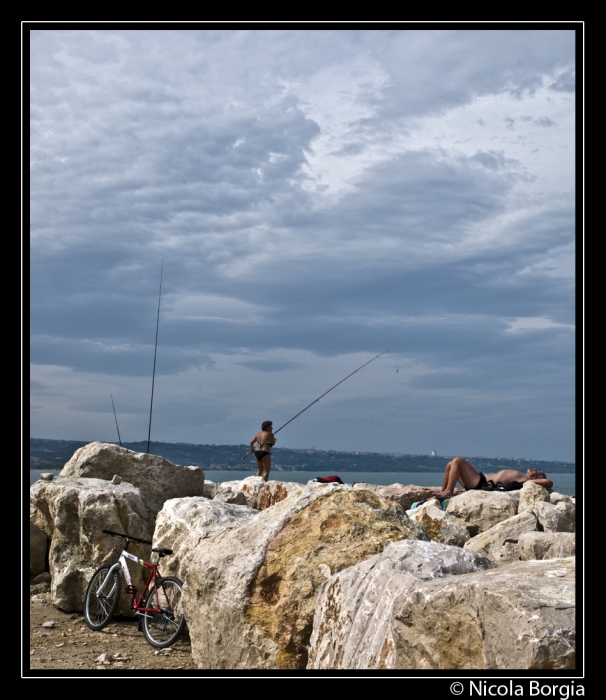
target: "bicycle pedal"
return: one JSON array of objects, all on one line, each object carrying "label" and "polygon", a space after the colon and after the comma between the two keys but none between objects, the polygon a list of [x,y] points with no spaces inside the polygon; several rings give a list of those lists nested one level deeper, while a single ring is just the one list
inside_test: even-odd
[{"label": "bicycle pedal", "polygon": [[143,631],[143,620],[144,619],[140,618],[138,624],[138,631],[141,632]]}]

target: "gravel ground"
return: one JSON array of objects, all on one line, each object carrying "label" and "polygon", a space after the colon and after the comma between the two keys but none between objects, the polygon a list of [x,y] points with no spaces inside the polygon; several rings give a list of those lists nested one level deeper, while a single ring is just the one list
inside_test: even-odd
[{"label": "gravel ground", "polygon": [[198,670],[192,659],[190,641],[186,630],[178,641],[169,649],[157,650],[150,646],[142,632],[138,632],[138,619],[117,616],[103,631],[94,632],[86,624],[82,613],[66,613],[53,606],[50,600],[49,583],[30,586],[30,633],[29,668],[33,670],[50,670],[72,671],[92,671],[112,675],[139,669],[147,671],[169,671],[171,676],[176,672]]}]

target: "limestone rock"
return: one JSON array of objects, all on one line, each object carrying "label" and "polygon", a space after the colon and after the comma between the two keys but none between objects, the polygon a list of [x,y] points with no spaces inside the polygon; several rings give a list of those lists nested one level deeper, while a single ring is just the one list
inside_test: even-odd
[{"label": "limestone rock", "polygon": [[518,508],[518,513],[527,510],[534,512],[536,511],[536,505],[541,502],[550,502],[550,493],[547,489],[540,485],[530,481],[524,483],[522,488],[520,491],[520,500]]},{"label": "limestone rock", "polygon": [[575,669],[575,563],[573,558],[537,561],[516,562],[491,570],[413,584],[401,592],[394,601],[394,667],[401,669],[546,669]]},{"label": "limestone rock", "polygon": [[209,499],[213,499],[216,494],[217,484],[205,478],[204,487],[204,491],[203,495]]},{"label": "limestone rock", "polygon": [[[375,492],[376,492],[378,488],[381,488],[379,486],[375,484],[371,484],[364,482],[357,482],[352,485],[354,489],[358,489],[369,490]],[[397,486],[402,486],[401,484],[397,484]]]},{"label": "limestone rock", "polygon": [[[548,502],[540,502],[535,505],[535,513],[542,529],[547,532],[574,532],[575,528],[574,523],[574,517],[571,518],[566,512],[562,512],[561,508],[562,504],[555,506]],[[569,508],[575,508],[571,504]]]},{"label": "limestone rock", "polygon": [[563,501],[559,501],[555,506],[557,511],[561,513],[567,521],[568,527],[568,532],[576,532],[576,507],[573,502]]},{"label": "limestone rock", "polygon": [[217,488],[213,500],[219,502],[236,505],[247,506],[247,500],[245,495],[242,490],[234,486],[235,482],[225,482],[217,484]]},{"label": "limestone rock", "polygon": [[294,494],[301,494],[307,487],[301,484],[295,482],[269,481],[264,486],[259,493],[257,500],[257,509],[264,510],[284,500]]},{"label": "limestone rock", "polygon": [[[434,493],[440,489],[439,481],[441,477],[436,473],[436,486],[416,486],[412,485],[406,486],[402,486],[402,484],[393,484],[390,486],[378,486],[376,492],[382,497],[400,504],[404,510],[409,510],[413,503],[420,501],[424,501],[431,497]],[[456,496],[465,492],[461,489],[455,489],[454,494]]]},{"label": "limestone rock", "polygon": [[[108,481],[99,479],[59,477],[50,482],[37,481],[30,489],[30,498],[48,524],[51,531],[51,543],[49,553],[49,565],[51,577],[51,600],[58,607],[66,611],[82,611],[84,598],[89,579],[99,566],[117,561],[123,542],[102,533],[103,529],[121,532],[143,539],[150,540],[153,533],[153,520],[143,502],[141,492],[131,484],[124,482],[119,485],[113,485]],[[146,578],[144,568],[134,565],[130,568],[134,583],[141,591]],[[149,561],[151,552],[149,546],[132,544],[128,547],[130,552]],[[121,596],[118,612],[125,614],[132,614],[126,594]]]},{"label": "limestone rock", "polygon": [[30,578],[37,576],[45,571],[47,547],[48,539],[46,535],[35,523],[30,520]]},{"label": "limestone rock", "polygon": [[52,533],[52,524],[46,520],[43,513],[32,503],[30,501],[30,522],[32,522],[46,534],[48,540],[50,540]]},{"label": "limestone rock", "polygon": [[550,502],[554,505],[558,505],[558,503],[563,502],[570,503],[574,505],[575,501],[574,497],[569,496],[558,492],[550,492]]},{"label": "limestone rock", "polygon": [[[382,497],[396,502],[405,510],[410,509],[411,505],[416,502],[427,499],[439,489],[439,485],[432,487],[426,487],[411,485],[407,486],[403,486],[399,484],[394,484],[389,486],[381,486],[376,489],[376,493]],[[436,481],[439,482],[439,475],[436,475]]]},{"label": "limestone rock", "polygon": [[189,572],[184,587],[183,602],[192,644],[192,655],[199,668],[286,669],[306,668],[307,647],[311,633],[315,600],[318,589],[328,576],[379,553],[389,542],[408,538],[426,540],[426,536],[398,505],[371,492],[338,485],[327,488],[309,488],[259,512],[254,519],[239,527],[224,530],[196,549],[189,565]]},{"label": "limestone rock", "polygon": [[226,529],[240,526],[251,521],[258,513],[248,506],[229,504],[203,497],[188,497],[177,499],[172,499],[166,502],[157,517],[153,539],[153,546],[173,549],[173,554],[162,559],[161,569],[162,575],[175,575],[183,581],[187,579],[191,560],[197,549],[206,546],[209,539]]},{"label": "limestone rock", "polygon": [[382,553],[335,574],[322,585],[316,601],[313,631],[310,641],[308,669],[387,669],[395,667],[395,645],[392,634],[394,623],[392,606],[395,597],[414,582],[431,580],[440,577],[458,575],[493,568],[494,564],[484,556],[455,547],[429,542],[405,540],[389,544]]},{"label": "limestone rock", "polygon": [[536,559],[538,560],[567,557],[575,556],[575,544],[576,534],[567,532],[530,532],[520,535],[518,542],[520,558],[523,560],[529,560]]},{"label": "limestone rock", "polygon": [[461,547],[471,538],[467,528],[457,523],[454,518],[445,512],[437,504],[437,500],[432,502],[430,501],[412,510],[407,511],[407,515],[420,526],[431,541]]},{"label": "limestone rock", "polygon": [[[228,481],[218,484],[214,498],[227,503],[233,503],[241,505],[247,505],[252,508],[257,508],[257,500],[260,492],[266,484],[263,478],[258,476],[251,476],[241,480]],[[238,492],[243,493],[244,501],[237,496]]]},{"label": "limestone rock", "polygon": [[514,561],[520,559],[518,542],[520,535],[537,529],[537,519],[531,511],[524,511],[497,524],[466,542],[463,548],[484,554],[493,561],[499,564]]},{"label": "limestone rock", "polygon": [[472,490],[465,492],[450,499],[446,508],[446,512],[457,520],[461,524],[467,527],[472,537],[489,529],[498,523],[516,514],[518,510],[519,493],[515,492],[507,492]]},{"label": "limestone rock", "polygon": [[161,509],[164,502],[172,498],[204,495],[204,473],[199,467],[175,465],[163,457],[135,452],[109,443],[93,442],[77,450],[61,471],[60,477],[81,477],[111,480],[116,475],[140,489],[147,507],[156,514]]}]

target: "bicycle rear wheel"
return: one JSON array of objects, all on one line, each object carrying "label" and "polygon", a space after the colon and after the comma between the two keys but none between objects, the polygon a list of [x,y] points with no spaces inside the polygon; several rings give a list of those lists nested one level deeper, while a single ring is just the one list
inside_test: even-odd
[{"label": "bicycle rear wheel", "polygon": [[84,613],[86,624],[95,631],[103,629],[109,623],[117,608],[120,595],[120,573],[116,569],[108,579],[109,566],[102,566],[95,572],[89,582],[84,601]]},{"label": "bicycle rear wheel", "polygon": [[166,577],[158,580],[157,585],[158,598],[156,601],[156,589],[152,588],[146,598],[144,607],[158,610],[154,613],[145,613],[143,620],[143,632],[148,642],[155,648],[165,648],[174,644],[184,629],[185,621],[182,605],[182,583],[177,577]]}]

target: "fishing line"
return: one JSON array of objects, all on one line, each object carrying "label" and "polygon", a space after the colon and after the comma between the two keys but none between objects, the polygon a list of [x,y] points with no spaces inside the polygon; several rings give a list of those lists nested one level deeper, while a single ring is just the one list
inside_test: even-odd
[{"label": "fishing line", "polygon": [[[305,411],[350,377],[364,367],[369,364],[376,359],[384,354],[390,350],[386,350],[373,358],[359,367],[320,396],[303,409],[292,418],[284,424],[277,430],[272,433],[275,435],[287,425],[299,416]],[[251,453],[251,451],[241,459],[243,460],[247,458]]]}]

